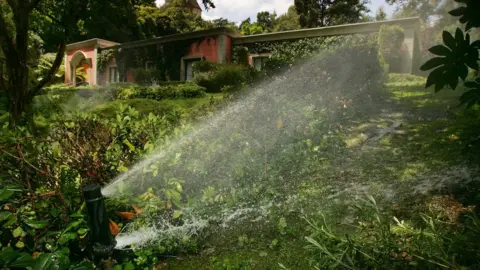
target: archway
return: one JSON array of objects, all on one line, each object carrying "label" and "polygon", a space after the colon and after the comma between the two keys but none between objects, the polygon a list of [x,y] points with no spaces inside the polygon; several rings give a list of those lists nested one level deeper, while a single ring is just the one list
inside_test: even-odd
[{"label": "archway", "polygon": [[70,73],[72,84],[74,87],[79,83],[86,83],[90,84],[90,81],[89,81],[91,73],[92,63],[91,58],[87,58],[85,54],[81,51],[77,51],[72,57],[70,61]]}]

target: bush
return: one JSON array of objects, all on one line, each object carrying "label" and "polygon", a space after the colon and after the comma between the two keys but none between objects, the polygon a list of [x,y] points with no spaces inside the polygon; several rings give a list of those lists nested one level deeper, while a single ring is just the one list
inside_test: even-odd
[{"label": "bush", "polygon": [[378,38],[378,42],[379,52],[383,57],[388,65],[389,72],[401,72],[401,62],[403,58],[404,54],[404,46],[403,42],[405,37],[404,31],[401,27],[396,25],[390,26],[386,25],[382,25],[379,31]]},{"label": "bush", "polygon": [[139,68],[133,70],[133,76],[136,83],[141,84],[154,84],[165,80],[166,79],[162,71],[153,69],[154,70]]},{"label": "bush", "polygon": [[221,92],[221,89],[226,86],[233,86],[239,88],[241,85],[251,81],[251,76],[249,71],[249,68],[241,65],[229,64],[211,64],[205,61],[201,61],[196,67],[193,71],[197,70],[197,73],[195,75],[194,82],[199,85],[206,88],[207,92],[212,93],[216,93]]},{"label": "bush", "polygon": [[190,98],[205,97],[205,88],[191,83],[183,83],[181,84],[177,84],[150,86],[149,87],[145,86],[133,85],[128,87],[122,88],[117,90],[117,99],[123,99],[144,98],[156,100],[171,99],[186,98]]}]

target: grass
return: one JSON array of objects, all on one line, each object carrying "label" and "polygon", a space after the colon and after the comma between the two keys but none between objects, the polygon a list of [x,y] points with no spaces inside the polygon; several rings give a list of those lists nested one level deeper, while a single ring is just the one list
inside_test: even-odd
[{"label": "grass", "polygon": [[[479,111],[474,109],[466,111],[462,108],[456,108],[460,92],[447,89],[435,94],[432,89],[424,89],[425,78],[409,75],[390,74],[390,82],[386,86],[388,93],[388,98],[369,114],[349,120],[345,127],[348,133],[346,142],[349,152],[341,162],[343,169],[335,169],[333,176],[347,189],[350,183],[361,184],[366,181],[369,188],[366,192],[377,195],[380,203],[384,196],[388,197],[388,189],[394,187],[395,194],[399,195],[390,206],[386,202],[385,207],[395,207],[398,218],[407,218],[415,216],[426,209],[429,198],[424,196],[412,197],[412,186],[417,184],[420,176],[431,172],[440,171],[453,166],[467,164],[478,164],[478,147],[476,143],[480,129]],[[170,258],[164,262],[165,269],[279,269],[279,262],[290,269],[309,269],[309,254],[305,247],[307,243],[304,237],[309,235],[304,220],[299,219],[288,221],[290,233],[284,235],[261,228],[249,232],[248,237],[256,240],[247,246],[239,246],[237,238],[246,230],[239,224],[238,231],[227,234],[230,241],[226,241],[219,236],[206,239],[207,245],[201,253],[195,256],[188,255],[176,258]],[[317,168],[320,181],[315,176],[308,181],[313,183],[309,189],[312,194],[305,201],[313,202],[324,199],[321,194],[332,195],[321,186],[328,173],[325,167]],[[397,122],[401,122],[398,132],[389,133],[372,143],[372,130],[387,128]],[[457,193],[454,189],[448,191],[463,203],[468,204],[480,202],[472,192],[467,195],[461,187]],[[340,216],[347,214],[350,208],[345,203],[335,206],[332,198],[332,212]],[[280,245],[272,249],[268,244],[277,240]],[[337,230],[347,230],[338,225]],[[346,179],[343,185],[341,179]],[[317,181],[320,186],[314,186]]]},{"label": "grass", "polygon": [[207,94],[207,97],[184,99],[171,99],[158,101],[149,99],[140,99],[118,100],[105,103],[93,108],[93,111],[96,112],[105,117],[110,117],[114,116],[117,109],[120,105],[129,106],[134,108],[143,115],[147,115],[151,113],[162,115],[175,111],[187,114],[192,113],[201,108],[201,107],[210,103],[211,99],[218,100],[223,98],[223,94]]}]

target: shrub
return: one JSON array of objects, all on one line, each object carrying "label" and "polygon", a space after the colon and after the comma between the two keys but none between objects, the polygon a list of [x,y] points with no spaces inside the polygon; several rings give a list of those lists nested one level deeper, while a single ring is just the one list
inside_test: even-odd
[{"label": "shrub", "polygon": [[139,84],[153,84],[161,81],[165,81],[165,77],[162,71],[153,69],[154,70],[139,68],[133,70],[133,74],[135,82]]},{"label": "shrub", "polygon": [[128,87],[122,88],[117,91],[117,98],[121,99],[144,98],[156,100],[168,99],[187,98],[194,98],[201,97],[205,96],[205,88],[191,83],[182,83],[180,84],[171,84],[152,86],[148,86],[133,85]]},{"label": "shrub", "polygon": [[[221,89],[225,86],[230,86],[239,87],[243,84],[251,80],[250,75],[248,71],[249,68],[241,65],[229,64],[214,65],[208,64],[201,64],[201,66],[197,66],[197,70],[200,72],[195,75],[194,82],[197,84],[206,88],[207,92],[214,93],[221,92]],[[204,73],[199,71],[204,70]],[[203,61],[201,62],[208,63]]]},{"label": "shrub", "polygon": [[405,37],[404,30],[399,26],[395,25],[391,26],[387,25],[382,25],[379,31],[378,38],[378,42],[379,52],[383,57],[388,65],[389,72],[401,72],[401,62],[403,58],[404,54],[404,46],[403,42]]}]

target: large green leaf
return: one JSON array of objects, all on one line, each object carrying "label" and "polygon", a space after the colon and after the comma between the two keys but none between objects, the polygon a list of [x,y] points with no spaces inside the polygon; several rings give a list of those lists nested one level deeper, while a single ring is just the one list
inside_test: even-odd
[{"label": "large green leaf", "polygon": [[441,45],[437,45],[430,48],[429,51],[433,54],[441,56],[447,56],[451,54],[453,52],[445,46]]},{"label": "large green leaf", "polygon": [[23,254],[8,266],[12,267],[21,268],[26,269],[24,268],[29,268],[33,267],[35,263],[31,255],[26,253],[21,253]]},{"label": "large green leaf", "polygon": [[447,63],[447,59],[444,57],[436,57],[429,60],[420,67],[420,68],[422,71],[426,71],[437,67],[443,65],[444,65]]},{"label": "large green leaf", "polygon": [[468,67],[475,69],[478,69],[478,61],[479,53],[477,48],[473,46],[474,43],[470,44],[470,35],[467,33],[464,37],[464,34],[460,28],[457,28],[455,32],[455,38],[447,31],[443,31],[443,40],[446,46],[440,45],[435,46],[429,49],[433,54],[444,56],[445,57],[435,57],[429,60],[419,68],[424,71],[436,68],[430,73],[427,80],[426,87],[429,87],[435,84],[435,91],[438,91],[442,89],[447,85],[454,90],[455,90],[459,82],[459,78],[465,81],[468,75]]},{"label": "large green leaf", "polygon": [[9,199],[14,193],[13,191],[7,188],[4,188],[0,189],[0,201],[5,201]]},{"label": "large green leaf", "polygon": [[456,46],[455,38],[447,31],[443,31],[442,36],[443,41],[445,45],[453,51],[455,50]]},{"label": "large green leaf", "polygon": [[29,226],[36,229],[42,229],[46,228],[49,224],[49,222],[45,220],[25,220],[24,222]]},{"label": "large green leaf", "polygon": [[53,266],[53,256],[52,254],[42,253],[37,257],[35,261],[34,270],[42,270],[51,269]]},{"label": "large green leaf", "polygon": [[0,211],[0,222],[2,222],[6,220],[12,216],[13,214],[9,212],[2,211],[1,213]]},{"label": "large green leaf", "polygon": [[0,252],[0,261],[3,265],[7,265],[14,261],[21,256],[21,255],[22,254],[17,251],[13,250],[13,248],[9,247],[1,251]]},{"label": "large green leaf", "polygon": [[76,265],[72,266],[70,266],[70,270],[89,270],[94,268],[93,264],[91,262],[83,261]]},{"label": "large green leaf", "polygon": [[465,30],[467,31],[473,27],[480,27],[480,18],[479,14],[480,6],[480,1],[476,0],[454,0],[457,2],[462,3],[466,5],[453,10],[448,13],[454,16],[460,17],[459,21],[463,24],[466,23]]},{"label": "large green leaf", "polygon": [[75,240],[77,237],[77,233],[75,232],[68,232],[61,235],[58,241],[59,244],[64,244],[71,240]]},{"label": "large green leaf", "polygon": [[471,107],[476,104],[480,104],[480,78],[478,78],[474,81],[471,81],[465,82],[465,86],[469,89],[460,97],[460,106],[465,104],[467,108]]}]

